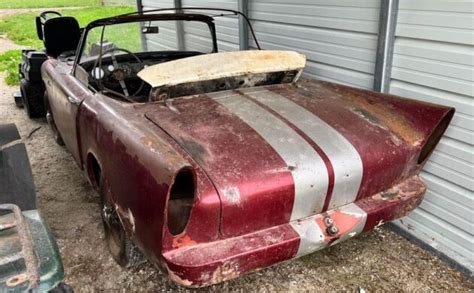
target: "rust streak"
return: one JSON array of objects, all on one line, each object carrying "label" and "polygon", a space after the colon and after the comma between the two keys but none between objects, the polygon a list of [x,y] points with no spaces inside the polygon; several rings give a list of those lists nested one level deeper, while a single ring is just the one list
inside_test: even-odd
[{"label": "rust streak", "polygon": [[356,107],[352,111],[368,120],[371,123],[383,127],[387,127],[398,136],[408,143],[415,146],[419,145],[423,140],[423,134],[413,128],[409,121],[408,121],[401,115],[386,105],[377,103],[377,104],[370,103],[367,99],[357,95],[347,95],[343,97],[353,103]]}]

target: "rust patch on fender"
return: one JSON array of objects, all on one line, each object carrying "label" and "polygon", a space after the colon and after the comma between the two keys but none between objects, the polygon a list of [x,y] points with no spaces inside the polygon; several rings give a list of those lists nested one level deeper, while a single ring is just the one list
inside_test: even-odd
[{"label": "rust patch on fender", "polygon": [[186,246],[192,246],[197,244],[197,242],[192,239],[191,238],[189,235],[182,235],[184,236],[180,236],[173,238],[172,247],[174,248],[178,248]]},{"label": "rust patch on fender", "polygon": [[241,275],[238,269],[238,263],[234,262],[224,262],[223,264],[218,267],[217,268],[213,273],[208,282],[211,284],[213,284],[219,283],[232,279],[236,278]]},{"label": "rust patch on fender", "polygon": [[411,123],[404,117],[386,105],[372,103],[360,96],[356,95],[347,95],[343,97],[356,105],[356,108],[351,109],[351,111],[364,118],[370,123],[383,128],[387,127],[394,133],[410,145],[417,146],[423,141],[424,135],[412,127]]},{"label": "rust patch on fender", "polygon": [[426,190],[426,186],[417,174],[412,180],[406,180],[398,184],[393,187],[382,192],[376,194],[372,197],[374,200],[387,201],[399,201],[406,198],[413,197],[414,195],[424,193]]}]

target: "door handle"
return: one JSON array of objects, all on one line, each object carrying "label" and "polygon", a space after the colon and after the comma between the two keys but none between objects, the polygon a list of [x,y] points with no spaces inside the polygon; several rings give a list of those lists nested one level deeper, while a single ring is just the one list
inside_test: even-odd
[{"label": "door handle", "polygon": [[79,105],[81,101],[81,100],[75,97],[69,96],[67,98],[70,103],[75,105]]}]

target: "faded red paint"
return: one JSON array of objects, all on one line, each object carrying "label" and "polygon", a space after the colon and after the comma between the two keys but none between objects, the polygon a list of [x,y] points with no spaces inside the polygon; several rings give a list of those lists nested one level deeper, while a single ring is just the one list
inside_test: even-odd
[{"label": "faded red paint", "polygon": [[[74,158],[96,188],[97,187],[90,163],[97,160],[115,203],[122,210],[121,217],[129,235],[155,264],[164,264],[173,280],[187,286],[201,286],[223,281],[295,257],[300,243],[299,236],[289,223],[294,197],[294,185],[290,170],[265,140],[234,115],[205,95],[174,99],[173,105],[177,112],[160,103],[130,104],[90,92],[69,73],[71,67],[53,59],[43,64],[43,79],[52,83],[47,87],[51,106],[58,128]],[[444,117],[452,117],[453,109],[318,81],[303,81],[293,85],[281,85],[265,87],[286,97],[318,116],[344,136],[359,152],[364,166],[363,177],[356,204],[368,214],[364,230],[370,230],[376,225],[405,215],[420,203],[425,188],[417,176],[423,164],[417,164],[418,155],[427,138]],[[166,215],[169,187],[178,171],[184,167],[192,169],[196,177],[196,198],[187,227],[181,235],[173,236],[168,232]],[[334,217],[340,231],[336,236],[341,236],[355,224],[354,219],[335,210],[326,212]],[[72,95],[81,101],[80,105],[73,106],[67,102],[67,95]],[[395,196],[381,194],[384,190]]]},{"label": "faded red paint", "polygon": [[[232,266],[238,272],[223,276],[225,280],[236,277],[254,270],[272,265],[295,257],[300,241],[299,235],[291,228],[290,224],[284,224],[244,235],[202,244],[190,247],[184,247],[168,251],[163,254],[168,270],[175,276],[174,280],[183,285],[197,287],[217,283],[213,276],[223,270],[223,266]],[[397,195],[390,199],[383,199],[380,193],[358,201],[355,203],[367,213],[367,219],[364,230],[371,230],[382,221],[388,222],[403,216],[407,214],[421,202],[426,188],[418,176],[414,176],[391,189],[396,190]],[[331,236],[326,233],[325,241],[329,245],[340,237],[345,236],[353,227],[359,223],[360,219],[351,215],[343,213],[337,209],[320,214],[316,221],[324,232],[326,226],[322,219],[330,214],[339,229],[338,234]]]},{"label": "faded red paint", "polygon": [[[226,108],[204,95],[200,95],[190,99],[179,99],[173,102],[174,110],[164,107],[145,105],[140,109],[147,117],[158,125],[171,136],[189,153],[197,160],[216,186],[222,202],[222,217],[221,232],[227,236],[234,236],[287,222],[290,216],[294,194],[290,171],[268,143],[254,130]],[[266,88],[284,96],[318,116],[344,136],[357,150],[361,157],[364,169],[358,199],[368,197],[410,177],[420,171],[417,159],[425,138],[430,132],[422,132],[420,127],[406,130],[413,122],[404,118],[410,114],[405,112],[398,113],[393,109],[404,108],[392,106],[405,103],[405,99],[389,96],[390,103],[384,104],[383,95],[361,90],[352,100],[363,100],[367,95],[369,109],[363,108],[360,102],[353,103],[345,95],[355,95],[352,89],[323,82],[305,81],[296,86],[288,85],[267,86]],[[426,120],[433,129],[445,115],[453,115],[449,108],[408,100],[412,108],[420,108],[425,115],[438,117]],[[240,204],[238,205],[224,195],[228,187],[237,187],[240,191]],[[394,126],[381,118],[376,118],[382,114],[390,117],[396,114],[398,124]],[[368,116],[372,108],[377,108],[375,115],[369,118],[361,116],[360,112]],[[334,179],[330,175],[329,190],[329,199],[334,185]],[[404,137],[419,137],[419,141],[405,141]],[[404,129],[407,134],[400,134],[394,130]],[[420,119],[418,123],[425,121]]]}]

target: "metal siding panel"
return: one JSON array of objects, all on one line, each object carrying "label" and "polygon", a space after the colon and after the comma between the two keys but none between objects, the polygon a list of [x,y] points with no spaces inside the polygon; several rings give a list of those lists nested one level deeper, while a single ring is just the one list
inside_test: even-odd
[{"label": "metal siding panel", "polygon": [[[472,225],[472,212],[468,206],[460,205],[460,204],[445,197],[432,190],[428,190],[425,200],[436,206],[444,211],[445,213],[450,214],[450,216],[454,218],[453,221],[457,221],[455,215],[459,215],[459,219],[460,219]],[[472,228],[470,228],[466,231],[473,233]],[[445,220],[449,223],[451,221]]]},{"label": "metal siding panel", "polygon": [[405,24],[401,24],[397,26],[397,35],[410,38],[414,38],[434,40],[444,42],[458,43],[462,44],[473,45],[474,43],[474,37],[470,30],[466,29],[450,29],[437,27],[423,26],[421,27],[417,25]]},{"label": "metal siding panel", "polygon": [[[436,149],[431,156],[430,160],[449,169],[450,169],[454,172],[459,173],[468,177],[474,175],[474,165],[464,160],[455,158],[448,154],[442,152]],[[471,149],[474,150],[474,148]]]},{"label": "metal siding panel", "polygon": [[371,89],[373,85],[373,77],[372,75],[340,68],[326,64],[315,62],[309,61],[306,65],[304,76],[338,83],[342,83],[348,85],[367,89]]},{"label": "metal siding panel", "polygon": [[[472,195],[472,191],[455,184],[437,176],[426,171],[422,171],[422,176],[428,185],[428,189],[447,197],[448,199],[467,207],[472,210],[474,202],[474,199]],[[451,196],[445,196],[449,194]]]},{"label": "metal siding panel", "polygon": [[[379,8],[380,4],[379,0],[360,0],[356,1],[350,0],[336,0],[338,1],[330,0],[294,0],[290,2],[293,4],[309,4],[329,6],[344,8],[347,7],[372,8]],[[258,0],[258,3],[275,3],[273,4],[284,3],[282,4],[288,3],[288,0]]]},{"label": "metal siding panel", "polygon": [[443,43],[435,41],[404,38],[398,37],[395,41],[394,53],[398,55],[403,55],[423,58],[470,66],[474,66],[473,50],[472,46],[459,44]]},{"label": "metal siding panel", "polygon": [[444,0],[415,0],[417,1],[409,0],[400,0],[400,10],[413,10],[430,11],[451,12],[470,13],[474,13],[474,6],[472,1],[460,0],[452,0],[448,1]]},{"label": "metal siding panel", "polygon": [[426,180],[428,187],[425,201],[412,214],[398,222],[399,226],[470,269],[474,270],[472,246],[474,247],[473,233],[474,187],[474,70],[474,6],[472,1],[420,1],[400,0],[400,8],[395,43],[390,92],[394,94],[455,107],[457,111],[451,125],[424,169],[422,176]]},{"label": "metal siding panel", "polygon": [[[374,70],[374,65],[373,60],[375,57],[375,52],[364,50],[363,53],[360,49],[356,50],[338,45],[336,46],[325,43],[317,44],[319,43],[308,41],[303,41],[295,38],[283,37],[273,34],[268,34],[256,33],[260,45],[265,45],[266,50],[270,48],[283,50],[288,48],[283,44],[292,44],[292,49],[306,55],[308,61],[324,63],[351,70],[373,74]],[[367,60],[357,59],[362,58]]]},{"label": "metal siding panel", "polygon": [[472,71],[472,67],[468,65],[464,65],[441,61],[434,60],[430,59],[426,59],[426,57],[416,57],[401,55],[396,54],[393,59],[393,66],[410,70],[419,71],[421,67],[424,72],[439,76],[457,79],[465,81],[470,82],[474,79],[474,71]]},{"label": "metal siding panel", "polygon": [[459,79],[446,77],[428,73],[420,70],[423,70],[423,68],[419,68],[418,70],[411,70],[393,66],[392,69],[392,78],[403,81],[410,82],[416,81],[417,84],[429,87],[460,94],[468,96],[474,96],[474,89],[471,81],[461,80]]},{"label": "metal siding panel", "polygon": [[[464,208],[460,211],[454,211],[449,209],[449,201],[447,206],[439,206],[440,201],[432,200],[433,196],[434,198],[433,192],[428,192],[424,200],[420,206],[420,208],[424,210],[429,211],[434,214],[441,219],[452,224],[465,232],[469,233],[470,235],[474,234],[473,230],[473,226],[469,218],[467,220],[465,217],[455,216],[464,213],[464,215],[466,211]],[[458,205],[454,207],[459,208]]]},{"label": "metal siding panel", "polygon": [[469,29],[474,29],[474,15],[465,13],[445,12],[421,11],[406,10],[402,9],[399,11],[398,22],[400,24],[409,24],[425,26],[442,27],[448,28]]},{"label": "metal siding panel", "polygon": [[474,157],[472,154],[472,148],[469,147],[469,145],[459,141],[451,139],[447,137],[443,137],[445,138],[442,138],[436,149],[443,152],[448,154],[456,158],[464,160],[469,163],[474,164]]},{"label": "metal siding panel", "polygon": [[[467,176],[455,171],[440,164],[430,159],[425,165],[424,170],[433,174],[439,177],[458,185],[462,186],[470,191],[474,191],[474,181],[472,180],[472,176]],[[446,196],[451,196],[450,194]]]},{"label": "metal siding panel", "polygon": [[170,7],[174,7],[174,0],[142,0],[142,5],[145,11],[147,9],[152,9]]},{"label": "metal siding panel", "polygon": [[[217,39],[218,43],[218,47],[220,51],[235,51],[239,49],[238,28],[238,21],[236,17],[231,18],[227,17],[218,17],[215,21]],[[218,0],[212,1],[210,0],[206,1],[182,0],[182,7],[215,7],[231,9],[237,9],[237,0],[217,1]],[[193,42],[191,49],[199,49],[203,50],[208,48],[209,46],[205,38],[209,34],[199,29],[193,29],[188,26],[186,30],[188,40]],[[144,0],[143,2],[144,10],[150,9],[174,7],[174,1],[172,0],[161,1],[153,0]],[[170,43],[165,44],[165,46],[169,47]],[[156,46],[156,42],[152,45]]]},{"label": "metal siding panel", "polygon": [[252,23],[253,27],[257,33],[271,34],[284,37],[291,37],[296,39],[313,41],[315,42],[345,46],[350,48],[365,49],[372,51],[376,51],[377,41],[377,35],[354,32],[340,31],[317,27],[309,27],[283,23],[267,22],[256,19],[252,19]]},{"label": "metal siding panel", "polygon": [[392,79],[390,87],[390,93],[423,101],[428,102],[436,103],[457,108],[455,112],[465,114],[471,117],[474,117],[474,105],[472,97],[455,93],[444,91],[439,88],[433,88],[425,87],[419,84],[416,84],[417,80],[412,80],[404,81]]},{"label": "metal siding panel", "polygon": [[[369,89],[373,88],[373,77],[377,39],[379,11],[380,1],[346,1],[302,0],[289,2],[281,0],[249,1],[249,16],[252,21],[256,33],[262,47],[268,49],[294,50],[307,55],[308,62],[303,76]],[[250,46],[256,46],[250,39]]]},{"label": "metal siding panel", "polygon": [[[453,242],[457,244],[457,250],[463,255],[469,256],[467,255],[472,254],[472,247],[474,247],[474,239],[471,234],[465,232],[461,230],[457,227],[440,219],[438,216],[433,214],[429,211],[425,210],[420,207],[412,212],[410,219],[414,222],[418,223],[418,226],[424,225],[427,229],[433,229],[440,237],[434,239],[441,243],[446,243]],[[447,241],[445,240],[450,239]]]},{"label": "metal siding panel", "polygon": [[[232,17],[216,17],[215,23],[218,47],[219,51],[235,51],[239,50],[238,27],[238,21],[237,17]],[[238,9],[237,0],[226,0],[222,1],[216,0],[199,1],[195,0],[182,0],[182,7],[214,7],[226,9]],[[210,14],[217,14],[219,13],[214,11]]]}]

